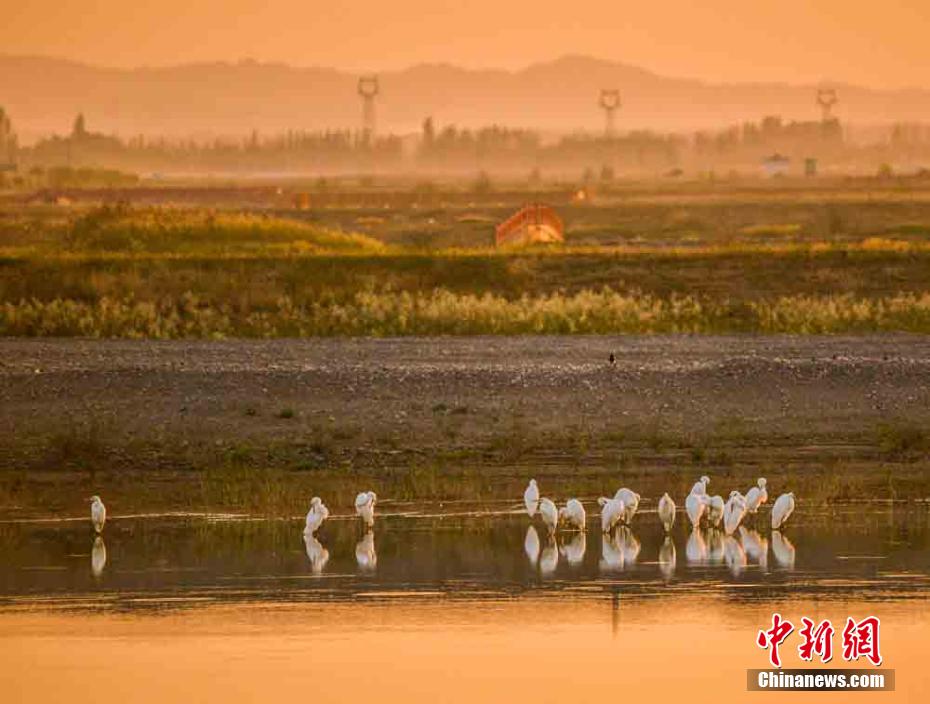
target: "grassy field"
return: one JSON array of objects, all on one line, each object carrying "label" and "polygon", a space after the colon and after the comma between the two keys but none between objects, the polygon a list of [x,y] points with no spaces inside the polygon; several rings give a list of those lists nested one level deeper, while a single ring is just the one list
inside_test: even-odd
[{"label": "grassy field", "polygon": [[662,194],[564,208],[568,240],[561,246],[500,251],[489,246],[493,224],[513,209],[514,204],[457,205],[442,209],[377,210],[349,207],[280,213],[171,208],[7,206],[0,209],[0,334],[30,336],[176,337],[567,333],[825,333],[891,331],[930,332],[930,201],[922,193],[777,193],[673,197]]}]

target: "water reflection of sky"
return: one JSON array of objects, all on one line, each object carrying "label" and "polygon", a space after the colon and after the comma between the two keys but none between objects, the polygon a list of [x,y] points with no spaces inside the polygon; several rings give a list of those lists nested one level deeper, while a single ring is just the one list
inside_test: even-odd
[{"label": "water reflection of sky", "polygon": [[608,536],[602,536],[593,510],[587,534],[561,532],[553,541],[539,522],[501,507],[472,511],[461,506],[385,506],[372,532],[365,532],[357,521],[344,517],[328,521],[316,535],[304,538],[300,520],[244,520],[191,516],[113,517],[98,541],[85,521],[0,523],[0,602],[89,600],[106,603],[137,600],[140,604],[203,599],[216,602],[272,598],[279,600],[339,600],[361,595],[435,593],[471,598],[520,594],[624,594],[632,597],[679,596],[697,591],[739,601],[813,597],[893,599],[930,596],[930,521],[925,507],[866,509],[859,504],[800,514],[781,532],[772,532],[765,520],[749,521],[730,537],[717,530],[692,531],[686,520],[677,521],[670,536],[665,535],[653,511],[641,511],[631,527],[621,526]]}]

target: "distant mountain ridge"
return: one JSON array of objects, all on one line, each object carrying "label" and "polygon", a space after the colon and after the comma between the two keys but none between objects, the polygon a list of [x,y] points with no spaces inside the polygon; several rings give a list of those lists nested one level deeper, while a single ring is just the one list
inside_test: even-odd
[{"label": "distant mountain ridge", "polygon": [[[203,137],[301,129],[358,128],[361,107],[356,92],[357,74],[328,67],[303,67],[250,61],[190,64],[158,68],[102,68],[56,58],[0,55],[0,106],[5,107],[25,142],[48,133],[66,134],[77,112],[85,113],[89,129],[127,136]],[[466,69],[447,64],[418,64],[403,70],[381,72],[377,110],[379,130],[411,133],[430,114],[440,127],[449,123],[470,127],[494,124],[562,132],[600,129],[604,122],[596,101],[601,88],[619,88],[623,103],[617,119],[618,129],[687,130],[723,126],[776,113],[788,119],[815,119],[819,115],[814,102],[815,85],[713,83],[662,76],[635,66],[571,54],[516,71]],[[930,89],[882,90],[837,84],[840,101],[836,113],[845,123],[866,124],[930,120]]]}]

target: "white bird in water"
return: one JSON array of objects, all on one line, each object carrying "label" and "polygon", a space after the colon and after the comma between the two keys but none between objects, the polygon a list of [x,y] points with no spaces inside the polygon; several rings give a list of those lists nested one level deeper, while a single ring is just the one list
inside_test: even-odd
[{"label": "white bird in water", "polygon": [[529,516],[532,517],[537,513],[540,496],[539,488],[535,479],[531,479],[523,495],[526,510]]},{"label": "white bird in water", "polygon": [[355,500],[355,508],[356,512],[365,524],[366,528],[370,529],[374,526],[375,505],[377,498],[376,492],[371,491],[367,491],[358,494]]},{"label": "white bird in water", "polygon": [[670,532],[675,520],[676,514],[676,506],[674,501],[666,491],[658,502],[658,516],[666,532]]},{"label": "white bird in water", "polygon": [[721,496],[716,495],[707,497],[705,502],[706,506],[706,516],[708,521],[713,527],[718,527],[724,515],[725,503]]},{"label": "white bird in water", "polygon": [[724,532],[729,536],[734,533],[742,520],[746,512],[746,499],[737,491],[732,491],[728,500],[724,508]]},{"label": "white bird in water", "polygon": [[767,480],[764,478],[759,478],[757,482],[757,486],[751,488],[745,496],[748,512],[755,514],[762,505],[767,502],[768,496],[766,488]]},{"label": "white bird in water", "polygon": [[538,503],[538,509],[543,521],[547,528],[550,535],[555,534],[559,520],[559,511],[553,501],[543,496]]},{"label": "white bird in water", "polygon": [[535,528],[531,525],[527,530],[524,542],[524,551],[531,564],[535,567],[539,560],[541,548],[539,536]]},{"label": "white bird in water", "polygon": [[706,487],[710,480],[708,476],[704,475],[694,484],[691,490],[690,494],[701,495],[706,495]]},{"label": "white bird in water", "polygon": [[95,495],[90,497],[91,507],[91,520],[96,533],[100,534],[104,527],[106,520],[106,508],[99,496]]},{"label": "white bird in water", "polygon": [[377,556],[375,548],[373,531],[368,529],[362,539],[357,542],[355,549],[355,554],[358,567],[364,571],[371,571],[375,569],[377,564]]},{"label": "white bird in water", "polygon": [[796,550],[793,544],[776,529],[771,536],[772,551],[776,561],[782,568],[793,569],[795,562]]},{"label": "white bird in water", "polygon": [[783,526],[795,509],[795,496],[793,492],[780,495],[773,505],[771,516],[771,525],[773,530],[776,530]]},{"label": "white bird in water", "polygon": [[624,515],[625,507],[622,501],[616,498],[598,497],[598,503],[601,507],[601,521],[603,533],[609,533],[622,519]]},{"label": "white bird in water", "polygon": [[677,559],[676,549],[671,537],[667,535],[662,545],[659,550],[658,559],[659,568],[661,573],[666,580],[670,579],[674,575]]},{"label": "white bird in water", "polygon": [[640,499],[640,495],[625,487],[618,490],[615,494],[614,498],[622,501],[624,505],[624,511],[623,522],[629,525],[637,510]]},{"label": "white bird in water", "polygon": [[311,507],[306,517],[305,529],[305,533],[312,534],[316,532],[329,515],[329,510],[318,496],[311,499]]},{"label": "white bird in water", "polygon": [[559,520],[565,523],[573,529],[583,531],[586,529],[586,513],[582,504],[579,500],[572,498],[567,501],[565,506],[559,510]]},{"label": "white bird in water", "polygon": [[563,544],[560,550],[561,555],[566,558],[566,560],[570,566],[576,566],[582,563],[586,550],[586,533],[582,531],[574,534],[571,540]]},{"label": "white bird in water", "polygon": [[107,560],[107,553],[105,544],[101,536],[97,535],[92,548],[91,559],[91,564],[92,574],[95,578],[99,578],[103,573]]},{"label": "white bird in water", "polygon": [[311,565],[311,569],[314,574],[320,574],[323,570],[329,559],[329,552],[311,532],[305,532],[303,537],[306,549],[306,553]]},{"label": "white bird in water", "polygon": [[705,495],[692,493],[686,498],[685,504],[686,512],[692,525],[695,529],[699,527],[701,518],[706,508]]}]

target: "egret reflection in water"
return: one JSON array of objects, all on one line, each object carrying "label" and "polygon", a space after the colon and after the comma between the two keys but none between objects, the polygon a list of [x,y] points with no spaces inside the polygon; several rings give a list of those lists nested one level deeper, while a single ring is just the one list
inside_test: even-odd
[{"label": "egret reflection in water", "polygon": [[543,575],[550,575],[555,572],[558,564],[559,553],[555,537],[550,535],[545,546],[540,553],[539,566],[540,570]]},{"label": "egret reflection in water", "polygon": [[777,564],[781,567],[787,569],[793,569],[795,564],[796,552],[795,546],[778,530],[772,532],[771,539],[772,552]]},{"label": "egret reflection in water", "polygon": [[583,561],[586,550],[586,532],[577,532],[566,542],[560,547],[560,552],[570,566],[575,566],[580,565]]},{"label": "egret reflection in water", "polygon": [[614,571],[632,568],[635,564],[641,549],[641,544],[628,526],[622,525],[614,529],[613,533],[602,535],[602,554],[599,568],[603,571]]},{"label": "egret reflection in water", "polygon": [[104,571],[107,561],[107,552],[105,544],[101,536],[98,535],[94,541],[91,553],[91,567],[92,575],[96,578],[100,578]]},{"label": "egret reflection in water", "polygon": [[713,528],[706,529],[705,536],[705,542],[707,546],[707,551],[706,560],[709,565],[719,565],[723,564],[726,558],[726,544],[724,532],[718,528]]},{"label": "egret reflection in water", "polygon": [[674,542],[670,536],[665,536],[664,540],[659,550],[658,561],[660,571],[664,579],[668,580],[672,578],[675,572],[677,559],[677,552]]},{"label": "egret reflection in water", "polygon": [[734,577],[740,576],[747,566],[747,559],[745,550],[738,540],[732,536],[728,535],[724,541],[724,555],[727,566]]},{"label": "egret reflection in water", "polygon": [[374,540],[374,534],[372,530],[368,530],[362,538],[357,543],[355,549],[355,556],[358,567],[363,571],[375,571],[377,564],[377,557]]},{"label": "egret reflection in water", "polygon": [[686,548],[686,557],[689,564],[696,565],[703,564],[707,561],[708,548],[700,529],[696,527],[692,529],[687,541]]},{"label": "egret reflection in water", "polygon": [[524,541],[524,551],[530,563],[533,567],[537,566],[540,556],[541,547],[538,533],[532,525],[527,529]]},{"label": "egret reflection in water", "polygon": [[748,559],[758,564],[760,568],[764,570],[767,568],[768,548],[768,539],[763,536],[755,529],[748,529],[740,525],[739,530],[740,540]]},{"label": "egret reflection in water", "polygon": [[311,569],[314,574],[321,574],[326,565],[330,556],[328,551],[318,539],[311,533],[305,532],[303,536],[306,548],[306,553],[311,565]]}]

